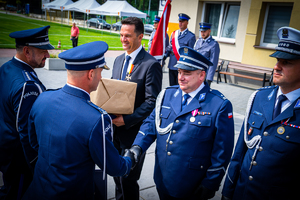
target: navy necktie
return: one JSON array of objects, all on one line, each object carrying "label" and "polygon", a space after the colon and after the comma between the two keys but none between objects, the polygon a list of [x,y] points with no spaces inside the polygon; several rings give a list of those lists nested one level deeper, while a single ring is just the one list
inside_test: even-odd
[{"label": "navy necktie", "polygon": [[123,70],[121,80],[124,80],[126,76],[129,63],[129,61],[131,57],[128,55],[127,54],[125,64]]},{"label": "navy necktie", "polygon": [[281,94],[278,99],[277,105],[276,106],[273,112],[273,119],[275,119],[281,112],[282,102],[288,99],[287,98],[285,95]]},{"label": "navy necktie", "polygon": [[190,95],[188,94],[184,94],[182,104],[182,111],[187,105],[187,101],[189,97],[190,99]]}]

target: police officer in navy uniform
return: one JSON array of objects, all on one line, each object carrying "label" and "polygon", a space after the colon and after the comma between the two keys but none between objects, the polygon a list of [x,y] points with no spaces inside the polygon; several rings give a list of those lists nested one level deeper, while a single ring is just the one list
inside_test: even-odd
[{"label": "police officer in navy uniform", "polygon": [[209,59],[209,60],[214,64],[209,67],[207,74],[206,81],[208,82],[209,86],[213,80],[214,75],[217,67],[219,58],[220,50],[218,42],[214,40],[210,34],[211,34],[211,24],[209,23],[202,22],[198,24],[200,25],[201,37],[196,42],[194,46],[194,49]]},{"label": "police officer in navy uniform", "polygon": [[212,198],[218,189],[224,175],[232,153],[234,137],[234,125],[232,113],[232,106],[229,100],[224,97],[219,91],[210,89],[205,80],[206,71],[211,62],[203,56],[191,48],[182,46],[179,50],[180,58],[175,67],[178,68],[178,77],[179,85],[169,87],[162,91],[157,99],[155,108],[151,114],[144,122],[130,150],[138,159],[139,155],[147,150],[152,143],[156,140],[156,150],[154,178],[158,193],[161,200],[180,199],[180,200],[199,199],[203,200]]},{"label": "police officer in navy uniform", "polygon": [[[163,59],[164,61],[169,55],[170,57],[168,66],[169,70],[169,82],[170,86],[174,85],[178,85],[178,72],[176,67],[174,67],[177,63],[177,59],[175,55],[177,51],[178,52],[179,48],[185,46],[193,48],[196,40],[195,35],[195,34],[189,31],[187,27],[188,23],[188,21],[190,18],[189,16],[183,13],[181,13],[177,16],[179,16],[179,29],[173,32],[170,38],[170,41],[169,45],[166,49],[166,51],[165,55]],[[178,45],[177,46],[172,44],[174,43]],[[174,36],[174,42],[173,40],[172,42],[173,38]]]},{"label": "police officer in navy uniform", "polygon": [[[15,38],[17,54],[11,60],[2,65],[0,69],[0,78],[1,82],[0,87],[0,170],[3,174],[3,179],[4,185],[0,190],[0,199],[20,199],[32,180],[32,174],[34,165],[36,160],[37,154],[29,145],[27,129],[28,115],[33,104],[39,94],[45,91],[45,87],[38,78],[34,70],[36,68],[43,68],[45,64],[45,60],[50,57],[47,50],[55,48],[49,43],[48,32],[49,26],[44,27],[14,32],[9,35],[11,38]],[[27,155],[26,159],[24,156],[25,151]]]},{"label": "police officer in navy uniform", "polygon": [[67,70],[67,84],[61,89],[53,91],[48,91],[41,94],[34,104],[30,113],[28,125],[30,142],[31,146],[38,152],[38,157],[32,182],[24,196],[24,199],[34,200],[45,199],[94,199],[94,195],[93,178],[96,164],[106,173],[112,176],[128,176],[133,162],[133,158],[120,156],[112,143],[113,132],[111,119],[107,112],[94,104],[90,100],[90,92],[95,91],[101,78],[101,73],[103,69],[108,69],[105,62],[104,55],[108,48],[107,44],[101,41],[97,41],[82,45],[66,51],[59,54],[59,58],[65,60],[65,66]]},{"label": "police officer in navy uniform", "polygon": [[300,174],[299,168],[300,152],[300,50],[300,31],[290,27],[282,27],[276,32],[280,42],[276,48],[276,52],[269,56],[276,58],[278,63],[274,66],[273,81],[277,86],[269,86],[255,91],[249,99],[244,122],[235,149],[226,177],[224,187],[222,193],[223,199],[246,200],[263,200],[267,199],[278,200],[286,199],[284,200],[298,199]]}]

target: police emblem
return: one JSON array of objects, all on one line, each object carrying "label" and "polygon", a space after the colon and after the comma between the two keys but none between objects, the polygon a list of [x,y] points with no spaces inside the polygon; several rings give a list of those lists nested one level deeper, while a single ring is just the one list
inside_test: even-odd
[{"label": "police emblem", "polygon": [[277,133],[281,135],[284,134],[285,130],[286,129],[282,126],[280,126],[279,128],[278,126]]},{"label": "police emblem", "polygon": [[201,95],[200,93],[199,100],[201,100],[205,99],[205,95],[207,94],[203,93]]},{"label": "police emblem", "polygon": [[282,38],[288,38],[289,34],[288,36],[288,29],[283,29],[282,32]]},{"label": "police emblem", "polygon": [[188,55],[188,48],[184,48],[184,55]]}]

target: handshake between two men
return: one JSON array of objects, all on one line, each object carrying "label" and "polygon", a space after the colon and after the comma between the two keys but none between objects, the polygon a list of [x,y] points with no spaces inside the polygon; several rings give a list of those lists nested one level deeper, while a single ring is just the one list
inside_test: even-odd
[{"label": "handshake between two men", "polygon": [[134,167],[135,167],[139,160],[142,153],[142,148],[140,146],[136,145],[132,146],[130,149],[126,149],[125,152],[124,157],[129,157],[131,159],[132,163],[132,165],[131,169],[132,171]]}]

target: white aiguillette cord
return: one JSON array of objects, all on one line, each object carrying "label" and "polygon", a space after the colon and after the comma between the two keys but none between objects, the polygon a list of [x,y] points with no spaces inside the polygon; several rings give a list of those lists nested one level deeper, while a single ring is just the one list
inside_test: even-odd
[{"label": "white aiguillette cord", "polygon": [[[252,162],[255,159],[257,152],[258,149],[262,139],[261,140],[261,135],[257,135],[255,136],[250,140],[247,139],[247,126],[248,120],[250,113],[251,108],[255,97],[258,91],[255,91],[250,97],[248,101],[247,107],[245,115],[244,126],[244,140],[246,144],[249,149],[253,149],[256,145],[256,148],[254,152],[252,158]],[[249,171],[250,170],[252,165],[251,163]]]},{"label": "white aiguillette cord", "polygon": [[166,89],[163,89],[158,96],[156,101],[155,112],[155,123],[157,132],[161,135],[163,135],[171,131],[172,127],[173,127],[173,123],[170,123],[167,127],[163,128],[160,128],[160,115],[161,105]]}]

